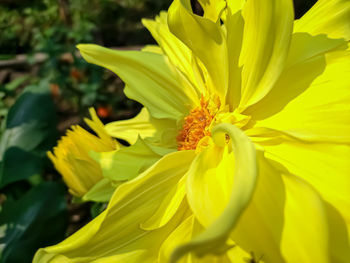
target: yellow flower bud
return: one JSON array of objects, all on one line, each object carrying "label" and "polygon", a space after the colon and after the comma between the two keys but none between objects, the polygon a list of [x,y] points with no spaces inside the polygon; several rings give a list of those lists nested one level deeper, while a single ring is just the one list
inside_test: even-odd
[{"label": "yellow flower bud", "polygon": [[112,151],[119,148],[117,141],[107,134],[102,123],[98,118],[94,109],[90,109],[91,120],[85,118],[85,121],[96,134],[96,136],[77,125],[72,126],[62,138],[52,152],[48,152],[48,156],[51,160],[56,168],[62,176],[69,189],[70,193],[81,198],[86,193],[98,182],[103,178],[100,165],[90,157],[89,151],[102,152]]}]

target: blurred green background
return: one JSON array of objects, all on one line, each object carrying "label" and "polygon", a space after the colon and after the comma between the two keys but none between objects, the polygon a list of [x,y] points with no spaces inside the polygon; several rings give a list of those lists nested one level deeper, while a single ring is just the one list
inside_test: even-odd
[{"label": "blurred green background", "polygon": [[[35,251],[39,248],[59,242],[101,212],[102,204],[80,203],[73,202],[60,177],[46,157],[46,152],[56,145],[58,138],[73,124],[82,124],[83,117],[87,115],[87,108],[94,106],[99,116],[105,122],[129,118],[135,115],[140,109],[140,105],[133,101],[126,99],[123,93],[123,83],[112,73],[89,64],[81,59],[74,45],[80,43],[96,43],[104,46],[131,49],[138,49],[146,44],[153,43],[152,38],[142,26],[140,20],[144,17],[151,18],[170,6],[171,0],[1,0],[0,5],[0,197],[0,263],[13,263],[30,262]],[[295,0],[295,12],[297,19],[312,6],[315,0]],[[191,1],[195,10],[200,14],[200,9],[196,1]]]}]

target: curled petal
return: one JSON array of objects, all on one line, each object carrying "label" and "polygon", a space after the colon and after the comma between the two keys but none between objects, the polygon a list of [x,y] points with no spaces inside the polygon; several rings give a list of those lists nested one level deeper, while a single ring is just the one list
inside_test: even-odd
[{"label": "curled petal", "polygon": [[[213,153],[213,149],[205,149],[195,159],[188,173],[188,183],[187,192],[189,203],[195,215],[202,224],[206,227],[205,231],[200,234],[188,243],[177,248],[172,255],[171,262],[175,262],[184,255],[189,252],[195,252],[195,254],[202,255],[210,253],[221,253],[230,247],[226,243],[229,236],[236,224],[239,218],[251,199],[255,185],[257,173],[255,150],[254,146],[249,139],[242,131],[233,125],[227,124],[222,124],[215,126],[212,132],[214,140],[218,146],[233,149],[233,152],[224,153],[222,160],[210,154]],[[230,181],[231,189],[225,189],[226,185],[222,184],[222,192],[230,194],[224,208],[221,201],[212,196],[217,186],[212,184],[208,184],[209,177],[214,175],[212,171],[219,166],[220,172],[216,176],[224,176],[224,179],[218,179],[218,184],[225,182],[225,178]],[[230,144],[225,146],[225,134],[229,136],[230,140]],[[235,163],[235,167],[233,171],[232,167],[232,163],[228,163],[234,155]],[[211,214],[217,215],[214,219]],[[219,206],[219,211],[214,205]],[[212,162],[209,157],[215,159]],[[215,194],[221,195],[219,191]],[[219,201],[214,204],[214,200]]]}]

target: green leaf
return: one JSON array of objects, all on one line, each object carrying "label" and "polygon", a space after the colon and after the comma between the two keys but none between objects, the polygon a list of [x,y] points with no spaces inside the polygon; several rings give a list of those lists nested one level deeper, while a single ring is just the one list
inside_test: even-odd
[{"label": "green leaf", "polygon": [[12,54],[0,54],[0,60],[8,60],[12,59],[16,57],[16,55]]},{"label": "green leaf", "polygon": [[[39,173],[42,169],[42,158],[39,156],[30,152],[23,151],[22,149],[15,147],[10,147],[6,152],[3,160],[0,164],[0,178],[3,180],[0,180],[0,187],[2,187],[9,184],[20,180],[25,179],[30,176]],[[1,176],[2,175],[7,175],[2,178]]]},{"label": "green leaf", "polygon": [[52,182],[47,182],[39,185],[33,188],[24,195],[19,201],[7,200],[3,206],[0,215],[0,263],[13,263],[30,262],[35,252],[38,248],[50,245],[58,242],[63,239],[67,224],[66,204],[64,196],[65,192],[63,185]]},{"label": "green leaf", "polygon": [[93,203],[90,209],[90,211],[92,218],[95,218],[96,217],[106,209],[107,205],[107,203],[99,203],[95,202],[97,203]]},{"label": "green leaf", "polygon": [[9,83],[5,85],[5,89],[8,91],[12,91],[14,90],[26,81],[28,80],[29,76],[30,75],[25,75],[20,77],[19,77],[15,79]]},{"label": "green leaf", "polygon": [[41,173],[42,165],[46,155],[46,151],[52,148],[56,141],[57,136],[56,125],[56,115],[54,106],[49,91],[49,85],[45,82],[41,82],[38,86],[28,86],[9,111],[6,120],[6,125],[5,130],[2,134],[0,140],[0,188],[10,183],[27,178],[35,174]]},{"label": "green leaf", "polygon": [[43,82],[38,85],[32,85],[27,87],[22,94],[17,100],[15,104],[11,108],[8,115],[7,122],[7,127],[10,128],[21,125],[30,121],[43,122],[47,121],[49,125],[54,121],[52,118],[52,114],[55,110],[51,97],[49,89],[49,85],[47,82]]}]

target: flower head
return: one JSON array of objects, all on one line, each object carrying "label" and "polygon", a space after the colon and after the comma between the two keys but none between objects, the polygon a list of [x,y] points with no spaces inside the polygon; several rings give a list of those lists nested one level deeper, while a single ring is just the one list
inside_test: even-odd
[{"label": "flower head", "polygon": [[350,106],[349,77],[350,2],[339,0],[321,0],[300,20],[294,21],[292,0],[275,0],[199,1],[204,9],[204,16],[193,14],[189,0],[175,0],[167,13],[163,12],[154,20],[143,21],[159,45],[140,51],[115,51],[94,45],[78,45],[83,57],[88,61],[105,67],[117,73],[126,83],[125,94],[143,104],[144,108],[135,119],[108,124],[105,129],[113,136],[128,140],[131,144],[126,153],[117,150],[112,161],[125,160],[129,165],[122,171],[111,169],[115,176],[129,174],[136,178],[119,186],[114,193],[106,210],[89,224],[60,244],[39,250],[34,262],[130,262],[241,262],[261,259],[265,262],[346,262],[350,257],[349,241],[350,169],[348,159],[350,155]]},{"label": "flower head", "polygon": [[56,168],[61,174],[71,193],[76,196],[81,197],[83,196],[103,178],[100,164],[92,159],[89,154],[91,151],[100,152],[106,152],[115,150],[118,146],[117,141],[110,137],[105,130],[104,126],[97,116],[95,111],[91,107],[90,112],[92,120],[86,119],[85,121],[96,134],[96,136],[77,125],[71,127],[71,130],[67,131],[66,135],[62,137],[52,152],[48,152],[48,156],[51,160]]}]

